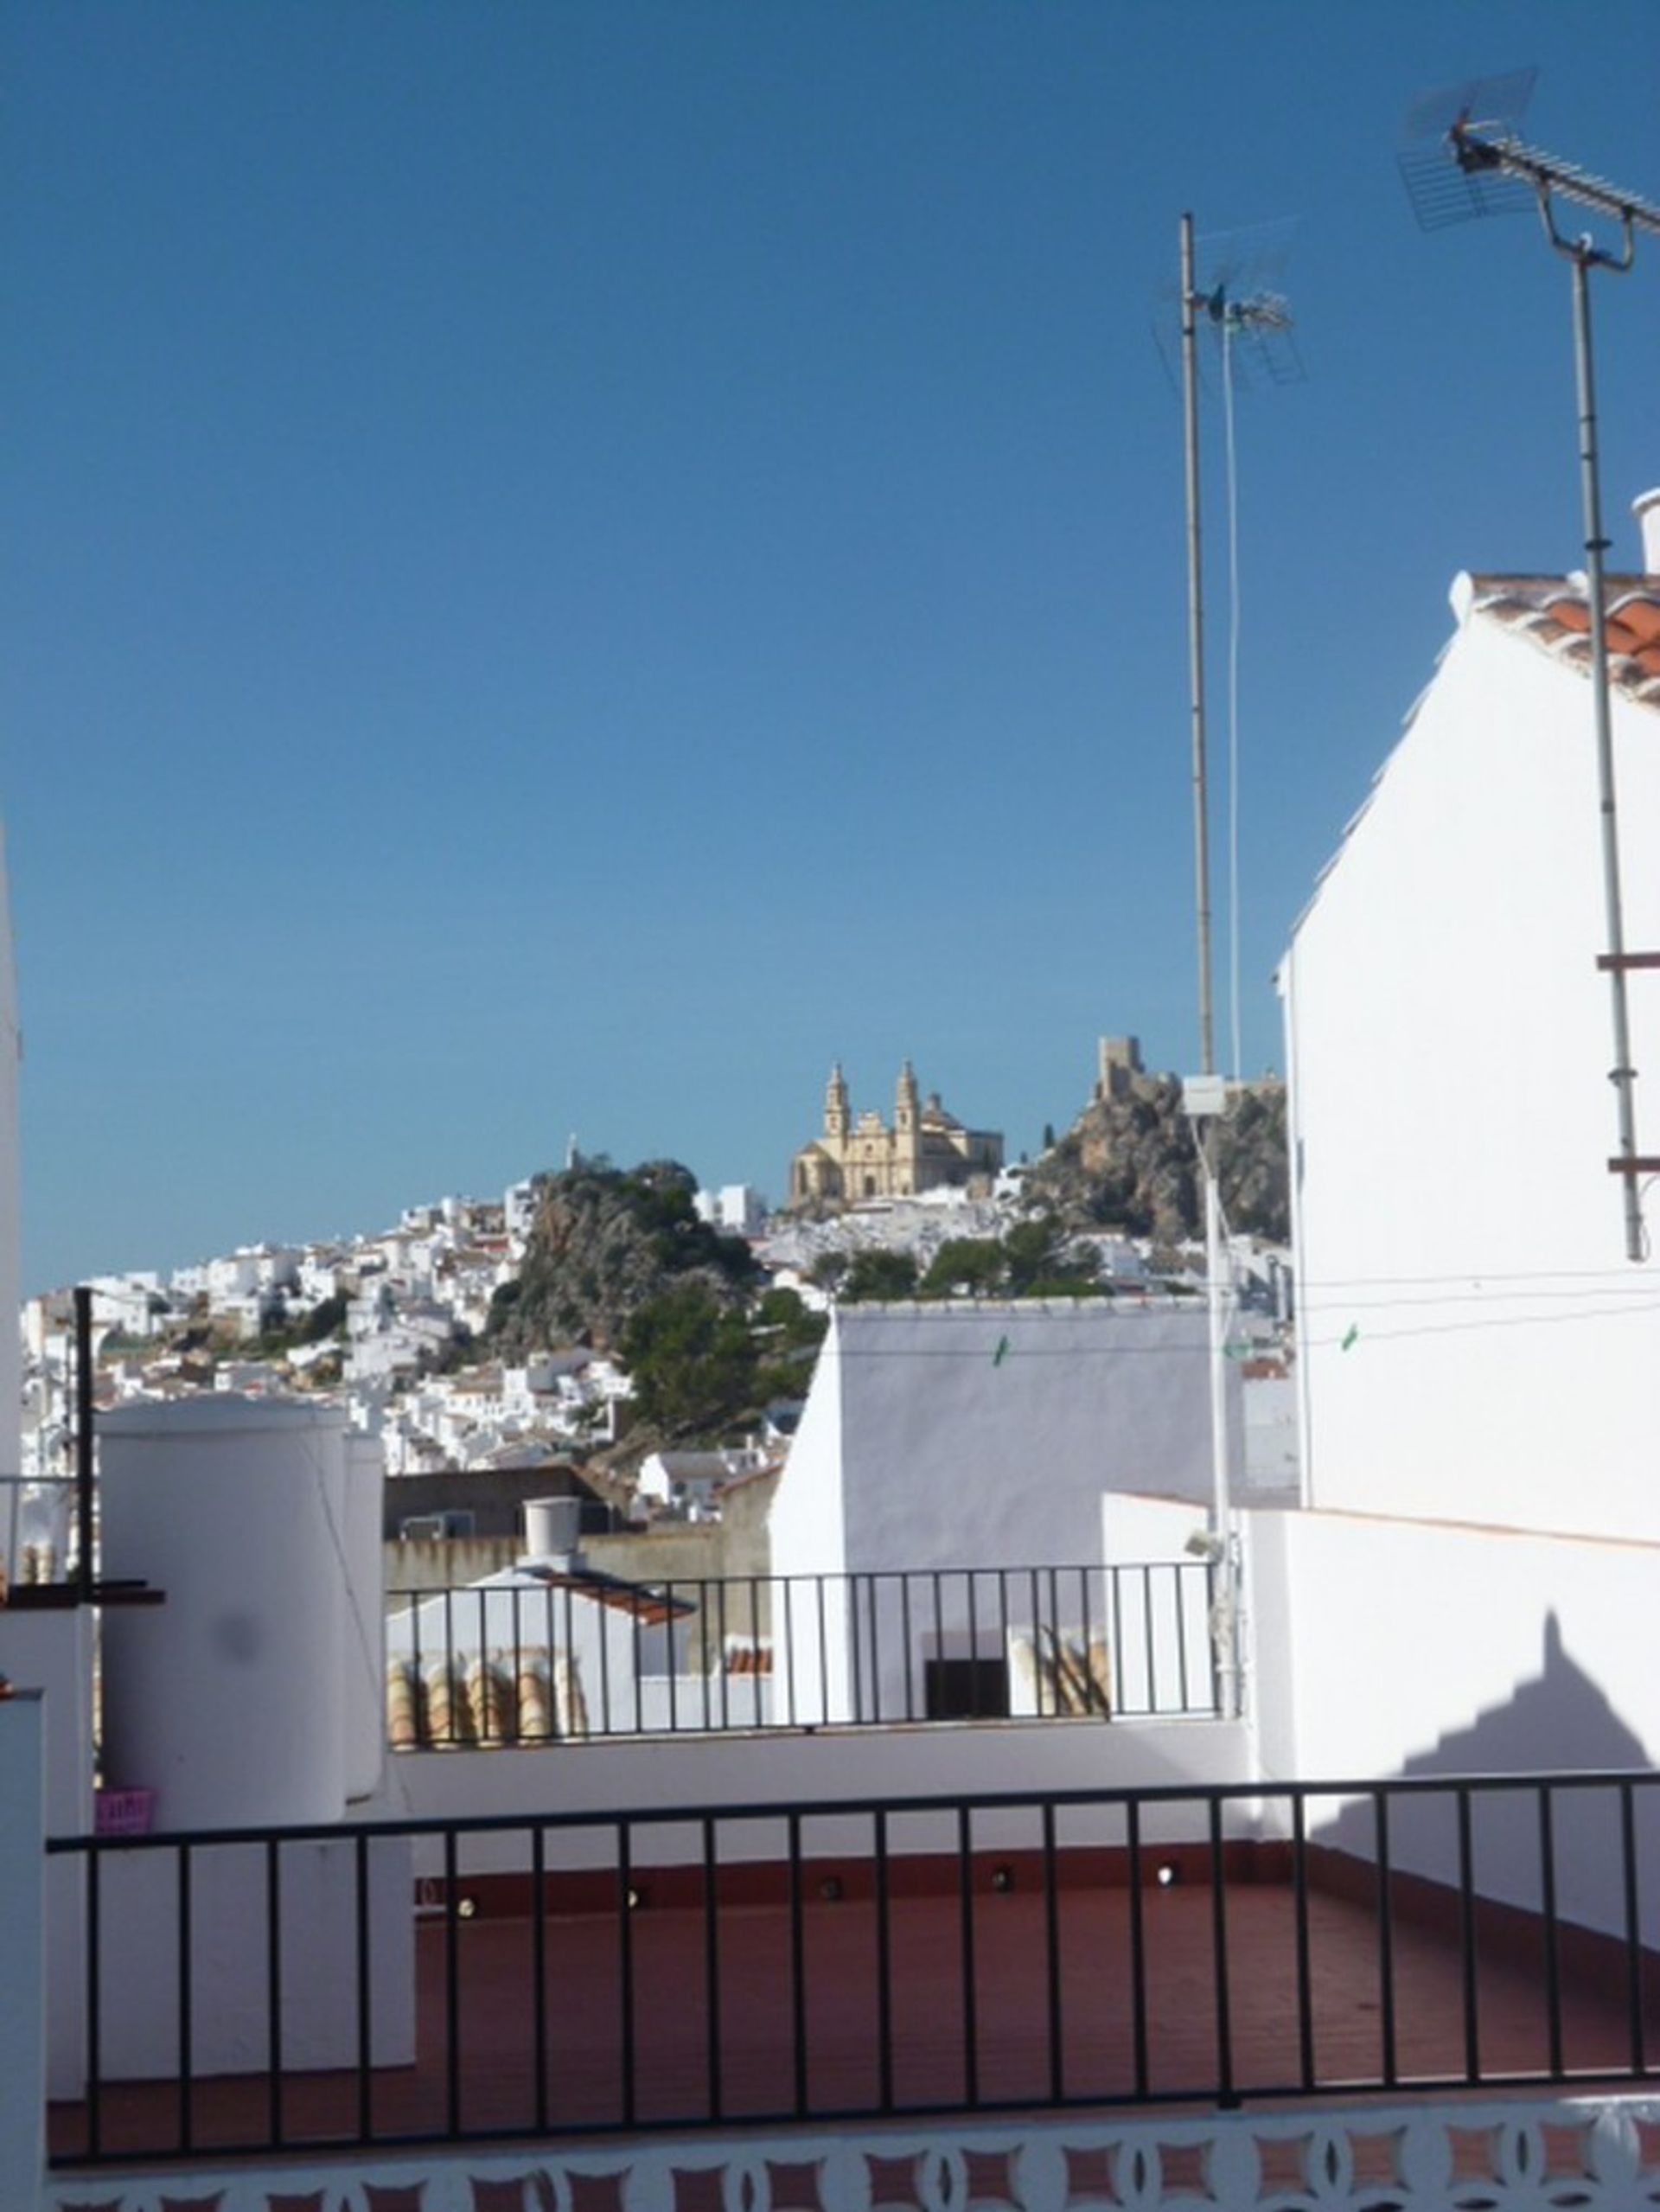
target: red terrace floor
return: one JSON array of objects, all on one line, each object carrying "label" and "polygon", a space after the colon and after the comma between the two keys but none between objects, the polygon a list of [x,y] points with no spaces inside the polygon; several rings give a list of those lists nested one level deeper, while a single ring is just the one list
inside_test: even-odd
[{"label": "red terrace floor", "polygon": [[[724,1905],[718,1915],[718,1994],[713,2029],[706,2000],[708,1928],[698,1907],[648,1908],[629,1915],[635,2060],[633,2113],[625,2106],[618,1920],[609,1913],[551,1913],[545,1922],[547,2054],[541,2112],[535,2083],[532,1927],[527,1917],[481,1917],[459,1923],[460,2132],[525,2135],[609,2126],[791,2119],[958,2107],[1122,2102],[1136,2096],[1129,1892],[1122,1888],[1063,1889],[1056,1902],[1061,2034],[1053,2049],[1046,1982],[1047,1911],[1041,1893],[977,1894],[973,1916],[974,2084],[967,2079],[962,1920],[950,1896],[896,1897],[891,1907],[891,2094],[884,2095],[878,1988],[878,1914],[870,1901],[810,1902],[801,1914],[806,2006],[805,2113],[798,2113],[788,1910],[775,1903]],[[1210,1892],[1204,1881],[1144,1891],[1147,2094],[1154,2101],[1216,2089]],[[1246,2095],[1299,2084],[1293,1894],[1282,1883],[1229,1883],[1225,1898],[1235,2081]],[[1309,1898],[1314,2081],[1320,2095],[1382,2083],[1383,2021],[1376,1921],[1369,1907],[1319,1891]],[[1465,2065],[1463,1967],[1456,1940],[1405,1921],[1395,1928],[1393,1978],[1399,2081],[1460,2077]],[[1546,2072],[1549,2063],[1543,1963],[1536,1931],[1483,1933],[1477,1973],[1480,2065],[1487,2076]],[[418,1930],[418,2061],[373,2075],[367,2110],[374,2138],[448,2132],[444,1926],[428,1921]],[[1562,2064],[1587,2075],[1630,2072],[1631,2029],[1622,1960],[1607,1950],[1565,1960],[1561,2000]],[[265,2077],[195,2083],[190,2125],[196,2155],[252,2148],[270,2139]],[[359,2084],[354,2074],[288,2076],[283,2086],[283,2139],[293,2148],[358,2139]],[[106,2086],[101,2118],[105,2153],[170,2151],[180,2142],[177,2084]],[[86,2148],[84,2107],[62,2106],[49,2115],[53,2155],[72,2163]],[[1660,2004],[1649,2002],[1645,2047],[1660,2057]],[[718,2070],[718,2103],[710,2097],[712,2050]]]}]

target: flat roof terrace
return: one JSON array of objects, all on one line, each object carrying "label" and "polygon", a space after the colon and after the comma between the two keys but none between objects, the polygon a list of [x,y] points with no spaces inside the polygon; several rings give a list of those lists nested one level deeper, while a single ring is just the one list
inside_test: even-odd
[{"label": "flat roof terrace", "polygon": [[[1223,1793],[1191,1793],[1210,1830],[1201,1840],[1149,1841],[1152,1808],[1117,1802],[1120,1841],[1066,1846],[1066,1803],[1025,1807],[1036,1841],[982,1844],[983,1806],[925,1808],[927,1820],[957,1829],[957,1851],[895,1849],[915,1806],[843,1809],[836,1850],[814,1840],[820,1810],[788,1815],[788,1850],[773,1859],[718,1860],[731,1812],[674,1816],[703,1841],[703,1863],[653,1854],[648,1835],[627,1823],[615,1864],[549,1870],[546,1830],[523,1867],[467,1869],[467,1835],[447,1834],[443,1872],[415,1883],[412,2062],[93,2081],[85,2098],[50,2107],[50,2155],[61,2164],[688,2128],[1006,2112],[1643,2080],[1660,2060],[1660,1961],[1642,1944],[1637,1864],[1614,1868],[1625,1932],[1594,1934],[1561,1915],[1551,1838],[1574,1825],[1555,1796],[1600,1789],[1616,1833],[1632,1840],[1644,1777],[1440,1784],[1466,1842],[1501,1819],[1546,1840],[1538,1909],[1388,1866],[1366,1855],[1309,1841],[1302,1814],[1292,1839],[1223,1838]],[[369,1990],[368,1962],[361,1953],[346,1986]],[[179,2045],[176,2011],[158,2048]]]}]

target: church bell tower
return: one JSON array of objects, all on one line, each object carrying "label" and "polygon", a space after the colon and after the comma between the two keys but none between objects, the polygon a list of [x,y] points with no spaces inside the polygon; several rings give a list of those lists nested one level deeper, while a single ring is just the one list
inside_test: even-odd
[{"label": "church bell tower", "polygon": [[919,1092],[911,1062],[907,1058],[902,1066],[897,1088],[894,1130],[894,1185],[896,1195],[915,1195],[920,1186],[921,1141]]}]

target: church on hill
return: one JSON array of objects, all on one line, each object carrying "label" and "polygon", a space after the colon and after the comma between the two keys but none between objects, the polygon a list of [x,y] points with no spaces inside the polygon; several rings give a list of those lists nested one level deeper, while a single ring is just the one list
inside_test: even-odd
[{"label": "church on hill", "polygon": [[907,1059],[898,1078],[891,1128],[872,1109],[853,1116],[840,1064],[833,1065],[827,1089],[822,1134],[795,1154],[789,1175],[790,1204],[844,1205],[870,1200],[913,1198],[941,1187],[986,1187],[1004,1165],[1002,1134],[969,1130],[946,1111],[937,1092],[921,1102],[912,1065]]}]

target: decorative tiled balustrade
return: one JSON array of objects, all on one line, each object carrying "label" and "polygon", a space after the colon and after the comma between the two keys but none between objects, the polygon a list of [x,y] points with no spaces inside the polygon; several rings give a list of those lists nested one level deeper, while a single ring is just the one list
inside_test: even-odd
[{"label": "decorative tiled balustrade", "polygon": [[1595,2097],[1540,2102],[1439,2101],[1407,2106],[1141,2117],[1105,2124],[1049,2119],[1012,2127],[955,2126],[637,2142],[613,2151],[589,2147],[336,2164],[54,2179],[45,2193],[42,2212],[1633,2212],[1660,2204],[1660,2098]]}]

